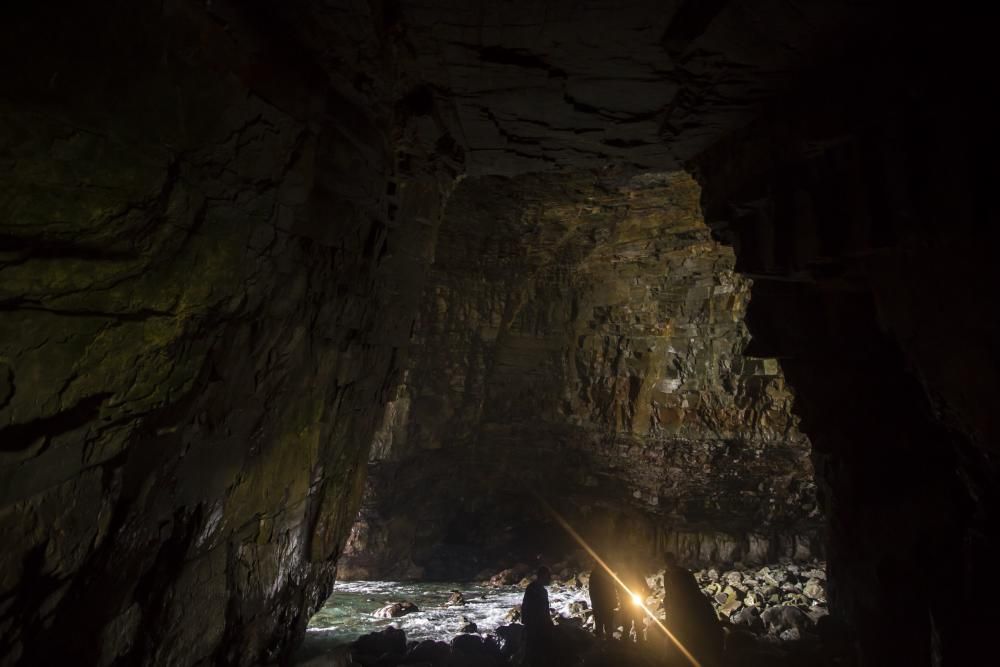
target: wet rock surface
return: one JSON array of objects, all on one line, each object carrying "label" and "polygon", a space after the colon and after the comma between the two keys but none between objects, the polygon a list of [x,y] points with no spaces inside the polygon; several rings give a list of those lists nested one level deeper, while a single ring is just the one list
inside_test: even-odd
[{"label": "wet rock surface", "polygon": [[402,602],[394,602],[376,611],[373,615],[378,618],[395,618],[419,611],[417,605],[407,600]]},{"label": "wet rock surface", "polygon": [[[723,665],[854,665],[854,655],[838,624],[830,619],[824,599],[825,563],[818,561],[803,563],[780,562],[758,567],[708,568],[692,572],[704,595],[712,600],[725,634]],[[360,665],[518,665],[527,664],[522,626],[515,621],[495,628],[477,628],[462,617],[463,626],[451,641],[411,641],[402,643],[398,629],[390,628],[363,636],[351,645],[352,658]],[[593,635],[592,613],[585,599],[570,602],[563,610],[551,609],[554,626],[553,645],[558,647],[552,665],[617,665],[621,667],[648,665],[678,665],[689,664],[654,625],[645,622],[638,639],[629,639],[621,626],[615,631],[613,639],[598,641]],[[650,592],[644,603],[662,622],[663,571],[646,576]],[[575,572],[551,587],[552,591],[578,587],[586,595],[587,572]],[[620,626],[628,615],[619,609],[615,625]],[[737,599],[735,607],[723,601]],[[315,657],[315,664],[322,664],[322,657]]]},{"label": "wet rock surface", "polygon": [[[750,283],[733,272],[733,254],[712,240],[700,214],[698,185],[682,174],[640,177],[500,179],[462,183],[450,199],[414,336],[415,350],[375,444],[361,515],[341,561],[341,576],[364,578],[472,577],[484,565],[519,557],[528,560],[565,535],[530,494],[538,491],[591,539],[648,557],[670,549],[691,562],[741,561],[762,563],[781,557],[807,558],[821,553],[820,516],[812,480],[808,444],[791,413],[792,397],[776,360],[746,357],[747,334],[743,321]],[[496,584],[517,583],[527,572],[498,573]]]},{"label": "wet rock surface", "polygon": [[[818,621],[828,615],[825,590],[825,563],[818,562],[772,564],[757,568],[740,568],[721,572],[715,568],[694,571],[693,575],[706,596],[710,598],[721,620],[737,626],[745,627],[753,632],[784,640],[801,638],[802,631],[814,631]],[[654,596],[662,596],[662,573],[654,578]],[[783,636],[784,632],[794,630],[800,635],[795,637]],[[658,581],[661,588],[655,588]]]},{"label": "wet rock surface", "polygon": [[[257,664],[286,658],[330,588],[361,497],[369,448],[378,464],[352,544],[351,572],[385,571],[388,559],[358,560],[359,553],[392,554],[401,534],[414,553],[397,554],[399,571],[413,576],[469,565],[485,545],[507,557],[514,543],[542,545],[553,527],[504,472],[563,497],[576,522],[637,552],[670,549],[702,562],[809,555],[812,487],[794,474],[808,433],[829,521],[830,603],[869,664],[972,664],[992,621],[978,602],[998,547],[998,350],[993,179],[992,23],[957,5],[836,1],[811,3],[666,2],[291,2],[171,0],[159,3],[98,0],[92,3],[8,3],[0,27],[0,610],[0,660],[16,664]],[[650,235],[628,184],[635,175],[683,169],[696,173],[713,239],[734,248],[724,259],[691,228],[692,246]],[[438,225],[448,192],[463,171],[466,202],[454,209],[480,233]],[[447,494],[431,494],[404,474],[418,460],[429,472],[449,470]],[[421,508],[408,515],[376,489],[396,478]],[[732,317],[750,290],[750,348]],[[652,279],[661,273],[691,280],[675,292]],[[441,300],[423,298],[431,259]],[[652,312],[620,306],[633,289]],[[463,352],[444,366],[434,341]],[[661,310],[690,331],[659,329]],[[802,422],[790,427],[788,381]],[[430,417],[411,430],[408,412]],[[423,359],[406,359],[412,341]]]},{"label": "wet rock surface", "polygon": [[[816,593],[823,588],[825,573],[823,562],[798,563],[782,562],[756,567],[732,566],[704,568],[692,574],[706,600],[711,600],[729,652],[729,663],[740,664],[739,659],[759,653],[787,658],[801,652],[816,657],[822,650],[841,659],[851,651],[842,633],[842,624],[829,617],[824,600],[804,597],[801,591],[809,585]],[[421,589],[421,584],[396,584],[428,603],[418,618],[401,620],[398,626],[410,636],[405,660],[416,659],[412,654],[435,653],[430,662],[451,660],[448,644],[461,634],[469,634],[497,649],[506,664],[520,664],[523,637],[516,603],[504,617],[503,604],[521,600],[524,591],[518,586],[490,586],[486,579],[479,588],[465,588],[472,607],[458,608],[451,604],[446,590]],[[566,664],[578,664],[589,653],[592,661],[608,652],[631,661],[640,656],[673,664],[669,642],[652,622],[641,623],[638,630],[643,645],[628,644],[631,600],[613,613],[613,644],[630,645],[605,650],[593,642],[594,622],[587,588],[591,572],[566,567],[566,574],[549,586],[552,622],[563,636]],[[357,624],[343,613],[354,604],[345,597],[332,602],[338,614],[314,629],[298,662],[310,665],[309,660],[335,654],[342,644],[353,639],[348,627],[367,633],[373,624]],[[645,575],[648,592],[643,602],[655,617],[670,624],[664,610],[671,602],[664,599],[663,571]],[[373,642],[384,642],[384,631],[378,631],[352,644],[359,660],[380,660],[366,646]],[[361,582],[341,584],[346,589],[370,590],[373,595],[388,583],[369,582],[367,589]],[[727,595],[738,603],[735,609],[724,605]],[[491,600],[478,607],[480,592]],[[728,592],[716,600],[720,586]]]},{"label": "wet rock surface", "polygon": [[[437,213],[454,174],[437,155],[419,175],[400,173],[398,158],[417,164],[443,133],[436,123],[416,128],[389,88],[356,89],[350,81],[363,78],[406,89],[405,74],[384,69],[393,48],[361,13],[343,16],[326,31],[331,47],[351,52],[337,75],[320,65],[286,14],[254,5],[181,2],[49,8],[24,6],[1,20],[0,57],[4,89],[0,102],[0,534],[0,664],[257,664],[277,660],[291,651],[331,589],[339,554],[359,501],[367,452],[414,315]],[[389,255],[389,239],[412,252]],[[38,53],[40,34],[50,46]]]}]

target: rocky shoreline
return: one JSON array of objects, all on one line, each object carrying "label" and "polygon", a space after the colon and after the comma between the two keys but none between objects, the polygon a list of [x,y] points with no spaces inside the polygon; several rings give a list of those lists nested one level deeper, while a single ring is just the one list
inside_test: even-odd
[{"label": "rocky shoreline", "polygon": [[[825,562],[792,563],[787,561],[760,567],[709,567],[692,572],[703,593],[712,601],[726,634],[726,665],[850,665],[847,643],[828,614],[825,589]],[[411,665],[459,667],[521,664],[523,653],[523,633],[518,605],[509,610],[502,624],[495,628],[479,628],[460,615],[465,600],[461,591],[456,590],[445,605],[455,609],[459,634],[450,641],[407,641],[405,631],[392,626],[360,637],[349,648],[351,662],[330,662],[318,657],[305,665],[351,664],[384,667]],[[568,665],[633,665],[674,664],[669,643],[655,627],[646,628],[647,641],[631,642],[621,628],[609,642],[594,638],[592,613],[586,600],[577,600],[562,610],[552,610],[552,618]],[[482,578],[484,584],[494,588],[527,587],[531,567],[521,564]],[[557,565],[551,589],[587,589],[589,573],[563,563]],[[662,619],[663,571],[645,576],[651,592],[645,603],[652,613]],[[416,604],[399,600],[375,612],[379,617],[394,617],[417,610]]]}]

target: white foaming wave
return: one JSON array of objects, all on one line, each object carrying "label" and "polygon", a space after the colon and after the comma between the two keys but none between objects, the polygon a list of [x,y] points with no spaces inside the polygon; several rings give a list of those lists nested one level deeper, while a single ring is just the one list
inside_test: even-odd
[{"label": "white foaming wave", "polygon": [[[505,618],[510,609],[521,602],[523,590],[514,586],[497,589],[488,588],[478,584],[447,583],[421,584],[381,581],[337,582],[332,597],[310,624],[309,632],[325,632],[349,642],[360,635],[393,625],[405,631],[408,639],[419,641],[427,639],[450,641],[464,624],[463,617],[476,624],[480,635],[489,633],[506,622]],[[557,586],[549,589],[550,606],[560,614],[569,614],[569,604],[578,600],[588,600],[586,589],[574,589]],[[395,619],[375,619],[371,613],[390,601],[414,600],[421,610]],[[453,589],[464,592],[466,604],[451,606],[445,604]]]}]

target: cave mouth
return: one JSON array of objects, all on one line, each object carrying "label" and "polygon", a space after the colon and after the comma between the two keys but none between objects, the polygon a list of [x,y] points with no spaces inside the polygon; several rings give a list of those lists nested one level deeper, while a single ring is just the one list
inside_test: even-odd
[{"label": "cave mouth", "polygon": [[[604,172],[465,179],[454,191],[445,210],[402,377],[373,442],[363,503],[340,561],[333,597],[311,622],[310,642],[354,638],[360,630],[382,628],[388,620],[358,621],[413,594],[422,610],[400,622],[411,638],[449,640],[464,618],[476,620],[484,636],[502,624],[533,569],[544,562],[555,568],[559,612],[585,623],[586,580],[594,561],[560,524],[562,516],[609,562],[662,582],[662,560],[667,551],[698,572],[699,583],[722,617],[749,625],[752,614],[787,605],[809,611],[812,625],[826,612],[823,514],[819,510],[808,441],[792,411],[794,399],[776,359],[749,356],[746,316],[752,282],[736,273],[734,252],[713,238],[700,210],[701,189],[684,171],[632,174]],[[447,604],[451,587],[473,600],[497,600],[481,610]],[[753,628],[778,639],[789,628],[756,623]]]},{"label": "cave mouth", "polygon": [[[994,576],[1000,521],[996,277],[995,119],[993,21],[955,3],[699,1],[348,0],[100,2],[7,3],[0,32],[0,664],[251,665],[286,663],[338,580],[421,583],[545,559],[558,563],[574,547],[523,490],[534,485],[602,551],[608,541],[655,562],[669,549],[706,575],[714,562],[767,562],[807,550],[829,561],[830,604],[857,665],[978,665],[992,618],[982,612],[983,583]],[[699,195],[701,215],[685,233],[645,237],[644,215],[682,226]],[[652,327],[667,317],[714,333],[704,338]],[[816,482],[768,470],[807,470],[810,457]],[[732,433],[741,415],[751,431]]]}]

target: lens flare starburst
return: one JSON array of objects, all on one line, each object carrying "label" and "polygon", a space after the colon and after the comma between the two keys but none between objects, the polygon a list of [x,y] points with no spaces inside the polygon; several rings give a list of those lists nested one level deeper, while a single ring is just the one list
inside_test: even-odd
[{"label": "lens flare starburst", "polygon": [[636,593],[630,590],[628,586],[615,574],[608,565],[571,525],[542,498],[536,495],[537,498],[544,507],[556,520],[560,525],[594,560],[626,593],[636,605],[640,607],[648,618],[663,632],[694,667],[703,667],[700,663],[680,641],[653,613],[644,603],[643,599]]}]

